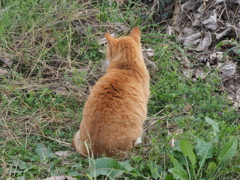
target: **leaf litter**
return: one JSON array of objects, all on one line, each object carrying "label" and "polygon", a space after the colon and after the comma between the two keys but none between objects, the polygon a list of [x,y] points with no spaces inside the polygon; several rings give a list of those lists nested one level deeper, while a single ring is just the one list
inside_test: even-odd
[{"label": "leaf litter", "polygon": [[[204,79],[207,77],[208,73],[204,72],[204,68],[201,64],[206,65],[209,69],[209,71],[218,70],[224,86],[223,88],[228,92],[228,97],[236,108],[240,109],[239,89],[240,85],[240,71],[239,67],[240,57],[240,12],[239,10],[240,6],[240,0],[232,0],[228,1],[224,0],[204,0],[202,1],[188,0],[180,2],[176,0],[173,15],[172,22],[168,25],[168,29],[167,33],[170,35],[175,35],[177,41],[184,45],[184,53],[176,51],[175,56],[181,61],[183,74],[188,78],[193,80]],[[194,58],[195,62],[182,55],[185,53]],[[196,64],[196,62],[201,63],[198,65],[191,66],[191,64]]]}]

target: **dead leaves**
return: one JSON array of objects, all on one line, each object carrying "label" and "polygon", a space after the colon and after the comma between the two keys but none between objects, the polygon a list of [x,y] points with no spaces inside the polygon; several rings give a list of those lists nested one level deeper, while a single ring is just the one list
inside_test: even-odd
[{"label": "dead leaves", "polygon": [[216,40],[221,40],[226,36],[230,36],[233,38],[239,38],[240,34],[239,17],[235,15],[240,13],[236,5],[234,4],[238,5],[238,1],[227,2],[223,0],[213,1],[215,0],[209,0],[199,1],[189,0],[182,4],[175,4],[175,8],[180,12],[176,13],[179,17],[173,17],[172,26],[174,30],[174,34],[177,35],[177,39],[185,45],[190,45],[191,48],[197,51],[207,51],[212,43],[212,38],[216,36]]},{"label": "dead leaves", "polygon": [[155,63],[152,61],[151,60],[154,56],[154,50],[151,48],[143,48],[142,50],[144,59],[147,67],[148,67],[150,75],[151,74],[155,74],[157,72],[158,68],[156,64],[157,63]]},{"label": "dead leaves", "polygon": [[[240,1],[238,0],[189,0],[185,1],[181,4],[179,0],[175,0],[175,5],[174,16],[171,25],[168,29],[171,29],[171,34],[176,35],[178,41],[184,45],[184,52],[175,51],[175,57],[181,61],[182,69],[183,74],[188,78],[194,81],[201,79],[205,79],[213,70],[217,69],[223,82],[224,87],[229,94],[229,98],[233,103],[236,108],[240,108],[239,94],[240,82],[240,72],[238,66],[240,54],[240,46],[239,42],[240,34]],[[191,55],[196,62],[191,62],[186,54]],[[196,63],[201,63],[206,66],[199,65],[196,65]],[[203,70],[207,66],[209,70],[205,71]],[[223,39],[232,39],[230,40],[225,40]]]},{"label": "dead leaves", "polygon": [[205,33],[201,33],[201,36],[200,43],[199,43],[197,48],[195,49],[198,51],[206,51],[211,44],[212,42],[212,37],[210,33],[211,32],[203,32]]},{"label": "dead leaves", "polygon": [[57,151],[53,153],[57,154],[56,155],[60,157],[65,158],[69,155],[69,151]]},{"label": "dead leaves", "polygon": [[180,33],[178,37],[178,40],[185,45],[186,48],[192,49],[198,51],[203,51],[207,50],[210,45],[211,45],[212,41],[212,37],[210,32],[200,32],[194,27],[185,27]]},{"label": "dead leaves", "polygon": [[224,80],[230,79],[228,78],[233,78],[236,73],[237,68],[237,64],[232,62],[233,61],[228,61],[224,63],[222,64],[223,63],[219,63],[218,67],[219,65],[219,69],[220,75]]},{"label": "dead leaves", "polygon": [[[0,62],[3,62],[3,66],[1,67],[8,67],[10,68],[12,66],[13,62],[13,58],[14,56],[5,52],[3,49],[0,49]],[[8,71],[6,69],[0,68],[0,75],[4,75],[8,73]]]},{"label": "dead leaves", "polygon": [[0,61],[4,62],[3,63],[3,66],[11,67],[11,66],[13,62],[13,58],[14,56],[5,52],[3,49],[0,49]]},{"label": "dead leaves", "polygon": [[78,180],[76,178],[72,178],[67,176],[61,175],[63,176],[56,176],[47,178],[44,180]]},{"label": "dead leaves", "polygon": [[0,75],[4,75],[8,73],[9,72],[5,69],[0,68]]}]

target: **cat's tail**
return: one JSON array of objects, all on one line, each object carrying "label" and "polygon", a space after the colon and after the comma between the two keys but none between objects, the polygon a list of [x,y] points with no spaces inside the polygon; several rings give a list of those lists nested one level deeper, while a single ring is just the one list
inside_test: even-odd
[{"label": "cat's tail", "polygon": [[80,139],[80,130],[73,136],[72,147],[77,150],[79,154],[85,157],[92,156],[91,151],[88,144],[84,141],[83,143]]}]

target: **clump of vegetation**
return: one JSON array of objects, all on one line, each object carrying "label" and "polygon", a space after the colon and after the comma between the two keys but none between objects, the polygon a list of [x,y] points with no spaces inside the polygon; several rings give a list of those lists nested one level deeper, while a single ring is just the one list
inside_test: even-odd
[{"label": "clump of vegetation", "polygon": [[[194,81],[183,74],[182,65],[175,56],[174,51],[183,47],[174,41],[173,37],[160,32],[164,32],[164,28],[155,24],[151,18],[144,16],[151,10],[146,5],[130,1],[120,6],[116,3],[111,1],[91,1],[87,2],[62,0],[50,1],[42,1],[33,0],[19,1],[10,0],[1,2],[0,23],[0,134],[0,179],[43,179],[53,176],[67,175],[79,179],[117,178],[124,179],[219,179],[239,178],[239,151],[235,154],[239,136],[239,113],[226,98],[226,94],[222,89],[222,83],[217,71],[211,69],[207,66],[201,65],[207,74],[207,78],[199,78]],[[103,74],[102,65],[105,48],[102,38],[105,32],[115,33],[115,37],[122,35],[135,26],[141,26],[143,49],[154,49],[154,55],[151,61],[158,67],[154,71],[149,67],[151,78],[151,96],[149,102],[149,113],[146,122],[142,145],[134,149],[127,158],[86,158],[82,157],[70,147],[72,136],[77,130],[81,120],[83,106],[91,88],[97,80]],[[175,147],[171,147],[170,142],[174,139]],[[193,67],[200,64],[193,61]]]}]

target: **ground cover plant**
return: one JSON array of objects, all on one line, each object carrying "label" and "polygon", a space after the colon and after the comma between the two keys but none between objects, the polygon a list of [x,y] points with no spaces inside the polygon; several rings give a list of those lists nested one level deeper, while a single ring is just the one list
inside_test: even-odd
[{"label": "ground cover plant", "polygon": [[[222,81],[217,70],[195,61],[193,57],[188,57],[191,61],[191,68],[201,68],[207,76],[203,78],[199,77],[193,80],[184,74],[184,66],[179,58],[179,53],[184,57],[184,47],[176,42],[174,36],[165,34],[165,27],[156,24],[150,17],[151,9],[139,1],[129,1],[121,6],[114,1],[81,1],[59,0],[54,1],[32,0],[21,1],[3,0],[0,4],[0,136],[0,179],[45,179],[49,177],[65,175],[77,179],[203,179],[238,179],[240,168],[238,145],[239,135],[239,111],[232,104],[224,90]],[[143,144],[131,151],[125,159],[100,157],[96,158],[83,158],[70,146],[72,135],[76,132],[81,121],[82,109],[91,88],[100,76],[104,73],[105,43],[103,36],[105,32],[115,33],[115,37],[127,34],[133,26],[140,26],[142,33],[142,44],[146,52],[150,52],[147,57],[148,68],[151,75],[151,95],[148,106],[149,110],[148,117],[144,126]]]}]

